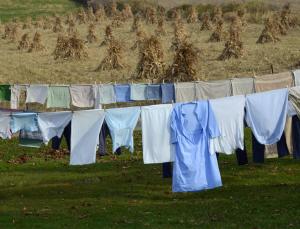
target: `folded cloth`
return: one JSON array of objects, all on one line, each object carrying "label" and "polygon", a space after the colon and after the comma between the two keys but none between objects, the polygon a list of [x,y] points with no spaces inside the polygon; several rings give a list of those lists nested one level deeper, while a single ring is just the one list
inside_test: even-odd
[{"label": "folded cloth", "polygon": [[260,144],[269,145],[273,144],[279,141],[282,136],[285,126],[287,116],[288,102],[288,89],[281,89],[249,95],[246,96],[246,121],[248,125],[252,130],[255,137]]},{"label": "folded cloth", "polygon": [[300,69],[296,69],[298,70],[294,70],[293,72],[295,84],[295,86],[300,86]]},{"label": "folded cloth", "polygon": [[232,94],[235,95],[245,95],[254,93],[254,79],[252,78],[235,78],[231,80],[232,90]]},{"label": "folded cloth", "polygon": [[65,128],[70,122],[72,118],[72,112],[44,112],[46,113],[42,113],[38,114],[38,122],[43,138],[43,142],[47,144],[53,137],[57,137],[61,138]]},{"label": "folded cloth", "polygon": [[134,101],[139,101],[146,100],[147,98],[147,85],[145,84],[131,84],[130,87],[130,99]]},{"label": "folded cloth", "polygon": [[39,131],[39,129],[37,119],[37,114],[35,113],[14,113],[12,114],[11,123],[11,129],[12,133],[15,133],[21,130],[27,131],[28,132],[32,132]]},{"label": "folded cloth", "polygon": [[185,83],[176,83],[175,86],[175,94],[176,102],[191,102],[196,100],[196,94],[195,83],[183,82]]},{"label": "folded cloth", "polygon": [[12,135],[10,128],[11,118],[10,113],[8,112],[0,112],[0,137],[3,139],[10,139]]},{"label": "folded cloth", "polygon": [[104,120],[105,114],[104,110],[97,109],[97,110],[78,111],[74,112],[72,119],[71,130],[72,128],[71,135],[71,144],[70,165],[83,165],[88,164],[95,163],[96,159],[96,150],[99,139],[100,130]]},{"label": "folded cloth", "polygon": [[146,92],[147,94],[147,99],[150,100],[161,100],[161,89],[160,84],[150,84],[148,85],[147,86]]},{"label": "folded cloth", "polygon": [[47,98],[48,92],[48,86],[46,85],[30,85],[27,89],[26,103],[34,103],[45,104]]},{"label": "folded cloth", "polygon": [[171,103],[175,102],[175,91],[174,84],[172,83],[168,83],[166,84],[161,84],[162,96],[162,100],[161,98],[162,103]]},{"label": "folded cloth", "polygon": [[71,100],[69,88],[65,86],[50,86],[48,89],[47,108],[70,108],[70,100]]},{"label": "folded cloth", "polygon": [[82,108],[89,107],[93,107],[95,102],[95,96],[94,91],[92,86],[78,85],[73,85],[71,86],[70,87],[70,92],[72,101],[72,105]]},{"label": "folded cloth", "polygon": [[220,81],[201,82],[197,82],[195,85],[196,95],[196,99],[198,100],[213,99],[226,97],[231,96],[232,92],[231,88],[231,84],[230,80],[218,80]]},{"label": "folded cloth", "polygon": [[116,98],[117,103],[118,102],[130,102],[130,85],[128,84],[118,84],[120,85],[116,85],[114,86]]},{"label": "folded cloth", "polygon": [[284,73],[275,74],[271,74],[257,77],[254,81],[255,85],[255,91],[258,92],[262,92],[266,91],[279,89],[288,88],[292,87],[294,83],[293,79],[292,74],[291,72],[282,72]]},{"label": "folded cloth", "polygon": [[0,85],[0,101],[10,101],[11,99],[11,88],[10,90],[11,86],[9,85]]}]

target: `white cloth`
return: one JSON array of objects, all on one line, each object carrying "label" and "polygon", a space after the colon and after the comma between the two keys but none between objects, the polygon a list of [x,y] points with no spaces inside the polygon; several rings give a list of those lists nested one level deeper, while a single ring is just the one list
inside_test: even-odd
[{"label": "white cloth", "polygon": [[26,103],[34,103],[45,104],[47,98],[48,92],[48,86],[46,85],[30,85],[27,89]]},{"label": "white cloth", "polygon": [[71,135],[71,146],[70,165],[81,165],[95,163],[96,159],[96,149],[99,142],[99,136],[100,132],[105,116],[104,110],[88,110],[86,111],[78,111],[74,112],[72,119],[71,130],[72,128]]},{"label": "white cloth", "polygon": [[11,105],[11,109],[18,109],[19,107],[20,98],[21,92],[24,87],[24,86],[17,85],[13,85],[12,87],[11,85],[11,102],[10,100]]},{"label": "white cloth", "polygon": [[10,113],[8,112],[0,112],[0,137],[3,139],[10,139],[12,135],[10,128],[11,118]]},{"label": "white cloth", "polygon": [[46,145],[53,137],[58,136],[56,137],[61,137],[66,126],[68,125],[72,118],[72,112],[44,112],[46,113],[42,113],[38,114],[38,124],[43,137],[43,141]]},{"label": "white cloth", "polygon": [[173,152],[172,145],[170,139],[170,122],[171,114],[173,106],[170,103],[165,105],[157,105],[142,107],[141,111],[142,127],[143,156],[144,164],[159,163],[169,162],[173,161]]},{"label": "white cloth", "polygon": [[195,86],[196,94],[196,98],[197,100],[210,99],[215,99],[220,98],[227,97],[232,95],[231,85],[231,81],[229,80],[219,80],[217,81],[213,81],[207,82],[201,81],[196,83]]},{"label": "white cloth", "polygon": [[71,87],[70,85],[70,92],[72,101],[72,105],[83,108],[88,107],[92,107],[94,106],[95,98],[93,87],[93,86],[72,85]]},{"label": "white cloth", "polygon": [[196,94],[195,83],[192,83],[186,82],[184,83],[177,83],[173,86],[175,86],[175,96],[176,102],[191,102],[196,100]]},{"label": "white cloth", "polygon": [[241,95],[240,96],[236,96],[217,99],[211,100],[210,101],[211,106],[216,118],[221,135],[221,136],[210,140],[210,152],[213,153],[220,152],[218,153],[232,154],[235,149],[239,149],[244,150],[244,125],[245,103],[245,96]]},{"label": "white cloth", "polygon": [[300,86],[300,69],[296,69],[298,70],[294,70],[293,72],[295,84],[295,86]]},{"label": "white cloth", "polygon": [[252,78],[235,78],[231,80],[232,88],[232,94],[235,95],[245,95],[254,93],[254,79]]}]

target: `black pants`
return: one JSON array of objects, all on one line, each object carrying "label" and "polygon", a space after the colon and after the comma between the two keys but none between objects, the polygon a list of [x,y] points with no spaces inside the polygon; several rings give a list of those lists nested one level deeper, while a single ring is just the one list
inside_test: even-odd
[{"label": "black pants", "polygon": [[59,149],[60,149],[61,142],[63,137],[65,137],[67,144],[68,149],[70,152],[71,146],[71,121],[65,128],[61,138],[57,137],[57,136],[52,139],[52,149],[58,150]]}]

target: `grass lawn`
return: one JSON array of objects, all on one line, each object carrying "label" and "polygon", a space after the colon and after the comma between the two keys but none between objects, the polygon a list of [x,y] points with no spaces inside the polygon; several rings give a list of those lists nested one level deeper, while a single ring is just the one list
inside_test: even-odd
[{"label": "grass lawn", "polygon": [[[289,158],[267,160],[266,164],[260,165],[251,164],[243,167],[237,166],[234,156],[220,156],[220,168],[224,186],[218,189],[196,193],[176,194],[171,193],[171,179],[162,179],[161,165],[143,165],[141,158],[141,142],[139,132],[135,137],[136,154],[130,159],[128,151],[116,159],[111,155],[98,160],[97,164],[89,166],[72,167],[68,165],[68,156],[58,159],[53,159],[45,154],[46,148],[34,150],[18,147],[16,140],[0,142],[0,228],[149,228],[273,228],[300,228],[300,223],[300,162]],[[7,162],[23,154],[29,156],[30,160],[23,164],[15,164]],[[249,140],[246,147],[250,150]]]}]

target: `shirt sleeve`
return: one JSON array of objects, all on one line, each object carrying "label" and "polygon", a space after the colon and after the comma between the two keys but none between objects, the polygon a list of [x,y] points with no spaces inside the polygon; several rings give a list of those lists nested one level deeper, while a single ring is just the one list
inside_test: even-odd
[{"label": "shirt sleeve", "polygon": [[221,135],[220,132],[217,121],[214,114],[213,110],[212,110],[210,102],[208,102],[208,127],[209,137],[211,138],[215,138],[220,136]]},{"label": "shirt sleeve", "polygon": [[173,144],[177,143],[177,134],[176,119],[176,115],[175,110],[173,110],[171,115],[171,119],[170,123],[171,133],[170,132],[171,138],[171,143]]}]

